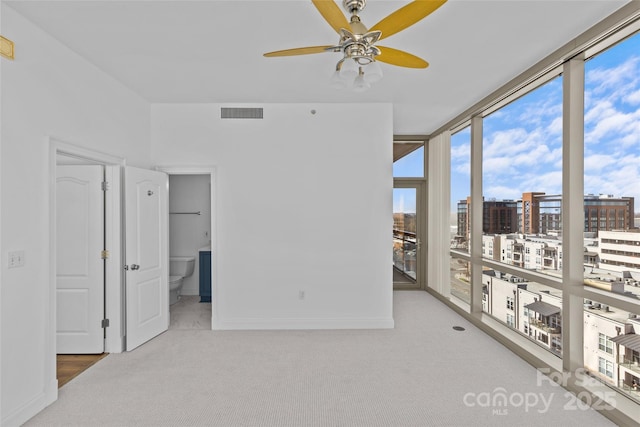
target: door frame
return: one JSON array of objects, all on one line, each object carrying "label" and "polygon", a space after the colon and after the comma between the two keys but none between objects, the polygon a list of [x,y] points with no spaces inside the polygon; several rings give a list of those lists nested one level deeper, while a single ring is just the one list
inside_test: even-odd
[{"label": "door frame", "polygon": [[426,255],[428,246],[427,243],[427,186],[426,179],[422,178],[394,178],[393,188],[416,188],[416,236],[420,243],[420,248],[416,255],[416,285],[393,284],[394,290],[411,290],[415,289],[426,290],[427,264],[427,259]]},{"label": "door frame", "polygon": [[217,182],[216,167],[211,165],[195,166],[181,166],[159,165],[155,169],[159,171],[167,173],[169,176],[174,175],[210,175],[210,219],[211,223],[210,226],[211,232],[210,236],[211,242],[211,297],[212,311],[211,328],[215,330],[220,323],[218,313],[218,304],[219,298],[217,298],[218,291],[217,282],[218,273],[217,262],[218,257],[217,244],[217,230],[216,226],[217,212],[216,208]]},{"label": "door frame", "polygon": [[106,276],[105,281],[105,315],[110,323],[106,330],[105,344],[104,351],[110,353],[120,353],[124,350],[123,293],[123,254],[122,245],[123,241],[121,220],[122,168],[125,164],[126,159],[66,142],[58,138],[49,136],[45,139],[49,149],[49,206],[50,210],[49,219],[49,275],[50,279],[48,315],[50,328],[46,338],[45,348],[51,359],[46,369],[51,371],[51,378],[56,378],[56,319],[57,315],[56,294],[56,249],[57,245],[56,226],[56,178],[57,156],[62,155],[105,166],[105,176],[109,186],[106,192],[104,226],[106,230],[105,237],[105,246],[109,252],[105,267]]}]

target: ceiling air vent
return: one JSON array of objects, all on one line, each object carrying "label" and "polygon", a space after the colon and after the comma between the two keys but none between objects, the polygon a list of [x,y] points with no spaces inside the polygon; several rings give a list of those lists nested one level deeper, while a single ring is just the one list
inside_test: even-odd
[{"label": "ceiling air vent", "polygon": [[223,107],[221,110],[221,119],[263,119],[263,108],[227,108]]}]

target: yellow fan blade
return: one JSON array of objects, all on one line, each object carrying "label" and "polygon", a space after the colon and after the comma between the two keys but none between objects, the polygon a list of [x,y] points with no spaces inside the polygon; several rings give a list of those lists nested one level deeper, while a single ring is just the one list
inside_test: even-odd
[{"label": "yellow fan blade", "polygon": [[392,13],[372,27],[369,31],[380,30],[382,33],[381,39],[388,37],[416,23],[430,14],[444,4],[448,0],[416,0]]},{"label": "yellow fan blade", "polygon": [[342,28],[350,30],[351,28],[349,22],[336,3],[332,0],[312,0],[312,2],[324,18],[338,34]]},{"label": "yellow fan blade", "polygon": [[387,47],[377,46],[381,50],[381,54],[375,57],[376,61],[387,63],[393,65],[411,68],[426,68],[430,65],[426,61],[418,57],[403,51]]},{"label": "yellow fan blade", "polygon": [[271,52],[265,53],[264,56],[267,57],[290,56],[321,53],[328,51],[326,49],[334,46],[326,45],[328,46],[318,46],[289,49]]}]

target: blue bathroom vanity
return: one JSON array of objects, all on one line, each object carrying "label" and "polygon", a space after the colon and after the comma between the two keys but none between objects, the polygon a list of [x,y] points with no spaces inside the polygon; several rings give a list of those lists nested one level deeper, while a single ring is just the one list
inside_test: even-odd
[{"label": "blue bathroom vanity", "polygon": [[212,278],[211,255],[211,247],[206,247],[199,250],[199,288],[200,302],[211,302],[211,282]]}]

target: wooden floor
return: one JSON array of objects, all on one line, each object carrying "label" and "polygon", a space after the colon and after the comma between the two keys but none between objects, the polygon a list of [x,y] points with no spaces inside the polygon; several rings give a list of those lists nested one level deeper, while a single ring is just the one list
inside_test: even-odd
[{"label": "wooden floor", "polygon": [[57,355],[57,371],[58,387],[60,388],[78,375],[101,359],[108,355],[107,353],[93,355],[93,354],[70,355],[62,354]]}]

